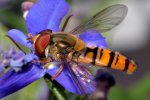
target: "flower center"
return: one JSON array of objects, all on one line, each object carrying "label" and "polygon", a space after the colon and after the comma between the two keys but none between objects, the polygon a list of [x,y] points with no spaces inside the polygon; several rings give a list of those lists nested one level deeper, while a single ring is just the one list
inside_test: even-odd
[{"label": "flower center", "polygon": [[7,52],[3,50],[1,50],[0,57],[0,75],[4,73],[9,69],[11,68],[15,70],[17,72],[21,70],[23,65],[27,63],[24,62],[24,57],[25,55],[22,51],[18,51],[18,52],[13,48],[11,49]]}]

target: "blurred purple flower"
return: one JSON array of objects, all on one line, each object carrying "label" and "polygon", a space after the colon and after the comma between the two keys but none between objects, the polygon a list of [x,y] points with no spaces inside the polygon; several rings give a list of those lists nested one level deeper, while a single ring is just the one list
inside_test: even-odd
[{"label": "blurred purple flower", "polygon": [[0,8],[5,8],[11,6],[9,5],[13,5],[11,4],[15,1],[13,0],[0,0]]},{"label": "blurred purple flower", "polygon": [[[27,36],[22,32],[18,30],[14,29],[13,29],[8,32],[8,36],[9,36],[15,41],[27,47],[32,51],[28,54],[24,54],[23,52],[17,52],[13,50],[10,50],[10,56],[9,53],[5,54],[5,59],[9,62],[5,64],[2,62],[0,62],[0,70],[4,70],[6,66],[10,65],[10,70],[9,70],[1,77],[0,78],[0,98],[2,98],[16,91],[41,78],[46,74],[52,75],[52,76],[56,73],[60,66],[54,63],[51,65],[55,67],[52,69],[44,69],[44,65],[42,65],[38,63],[33,63],[33,60],[38,59],[40,59],[35,53],[31,42],[27,40]],[[39,0],[36,4],[32,6],[26,18],[26,22],[28,33],[30,33],[33,35],[35,35],[41,31],[46,29],[50,29],[54,32],[59,32],[59,26],[63,18],[67,13],[69,10],[69,5],[64,1],[66,0]],[[60,75],[56,78],[56,81],[61,84],[64,88],[71,92],[76,93],[80,93],[79,89],[74,83],[68,70],[64,68]],[[99,42],[100,46],[105,47],[106,45],[105,39],[99,33],[95,31],[94,35],[90,34],[90,37],[93,40],[88,40],[89,38],[85,39],[84,38],[79,36],[84,41],[88,44],[88,42],[93,43],[98,43],[98,41],[104,40],[103,43]],[[86,32],[82,34],[84,35],[85,33],[87,36],[88,38],[89,32]],[[19,72],[18,70],[19,67]]]},{"label": "blurred purple flower", "polygon": [[30,8],[34,5],[34,3],[29,1],[26,1],[22,3],[22,7],[23,15],[24,19],[26,19],[26,17]]},{"label": "blurred purple flower", "polygon": [[1,50],[1,55],[2,59],[1,57],[0,68],[0,72],[4,72],[5,70],[5,68],[6,70],[8,66],[11,66],[14,70],[18,71],[16,70],[21,70],[21,68],[24,64],[26,62],[23,61],[25,56],[25,55],[22,51],[18,52],[15,52],[17,51],[13,48],[11,49],[10,50],[8,53],[4,51]]},{"label": "blurred purple flower", "polygon": [[111,87],[115,85],[116,82],[115,81],[114,77],[112,75],[107,72],[105,72],[99,69],[97,72],[97,74],[95,76],[96,85],[96,89],[93,93],[88,96],[88,100],[107,100],[108,94],[109,91]]}]

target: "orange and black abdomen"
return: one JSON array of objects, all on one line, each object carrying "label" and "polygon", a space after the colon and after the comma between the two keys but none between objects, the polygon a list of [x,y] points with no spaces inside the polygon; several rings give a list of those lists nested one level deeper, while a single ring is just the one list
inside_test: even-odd
[{"label": "orange and black abdomen", "polygon": [[88,63],[98,66],[105,67],[109,67],[109,68],[118,70],[127,72],[127,73],[131,74],[135,71],[137,66],[136,65],[134,61],[132,60],[130,60],[126,57],[122,55],[117,52],[113,52],[107,49],[95,47],[96,48],[91,48],[87,47],[85,50],[84,54],[83,54],[79,56],[78,55],[77,61],[79,62]]}]

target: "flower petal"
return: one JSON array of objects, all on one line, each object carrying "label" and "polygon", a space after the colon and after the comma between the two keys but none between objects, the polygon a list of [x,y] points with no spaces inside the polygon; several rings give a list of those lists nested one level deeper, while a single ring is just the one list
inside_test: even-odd
[{"label": "flower petal", "polygon": [[32,49],[32,45],[27,39],[26,35],[22,32],[18,30],[14,29],[13,29],[9,31],[8,32],[8,36],[9,36],[15,41],[18,43],[19,43],[31,49]]},{"label": "flower petal", "polygon": [[63,17],[66,15],[69,9],[69,5],[64,1],[66,0],[39,0],[36,4],[32,6],[28,13],[26,21],[28,32],[34,34],[38,33],[43,30],[48,29],[50,29],[56,32],[59,31],[59,26]]},{"label": "flower petal", "polygon": [[100,34],[102,33],[100,33],[95,30],[89,30],[85,32],[80,35],[79,34],[79,38],[85,42],[87,46],[95,46],[102,47],[106,48],[107,47],[107,43],[105,38]]},{"label": "flower petal", "polygon": [[[60,84],[67,90],[73,93],[77,93],[80,94],[81,93],[79,89],[77,87],[73,80],[72,81],[71,76],[66,68],[64,68],[62,72],[59,74],[55,80]],[[52,76],[54,76],[58,70],[59,68],[60,67],[55,67],[55,68],[51,70],[47,70],[47,73],[51,75]]]},{"label": "flower petal", "polygon": [[30,62],[35,59],[39,59],[38,58],[35,54],[31,53],[30,54],[26,54],[24,57],[24,62],[26,63]]},{"label": "flower petal", "polygon": [[14,72],[16,71],[10,69],[9,71],[5,73],[1,78],[0,76],[0,98],[2,98],[8,95],[13,93],[22,88],[35,81],[36,80],[37,80],[42,77],[43,77],[44,73],[45,74],[44,70],[37,65],[33,64],[29,64],[28,66],[23,66],[25,67],[22,71],[18,72]]}]

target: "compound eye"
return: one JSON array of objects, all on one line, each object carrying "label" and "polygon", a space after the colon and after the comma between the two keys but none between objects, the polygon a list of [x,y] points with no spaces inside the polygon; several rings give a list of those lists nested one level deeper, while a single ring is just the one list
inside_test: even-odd
[{"label": "compound eye", "polygon": [[45,31],[40,32],[40,35],[37,39],[35,43],[35,50],[37,54],[41,57],[45,57],[45,50],[48,45],[49,45],[51,34],[52,32],[48,30],[43,30]]}]

